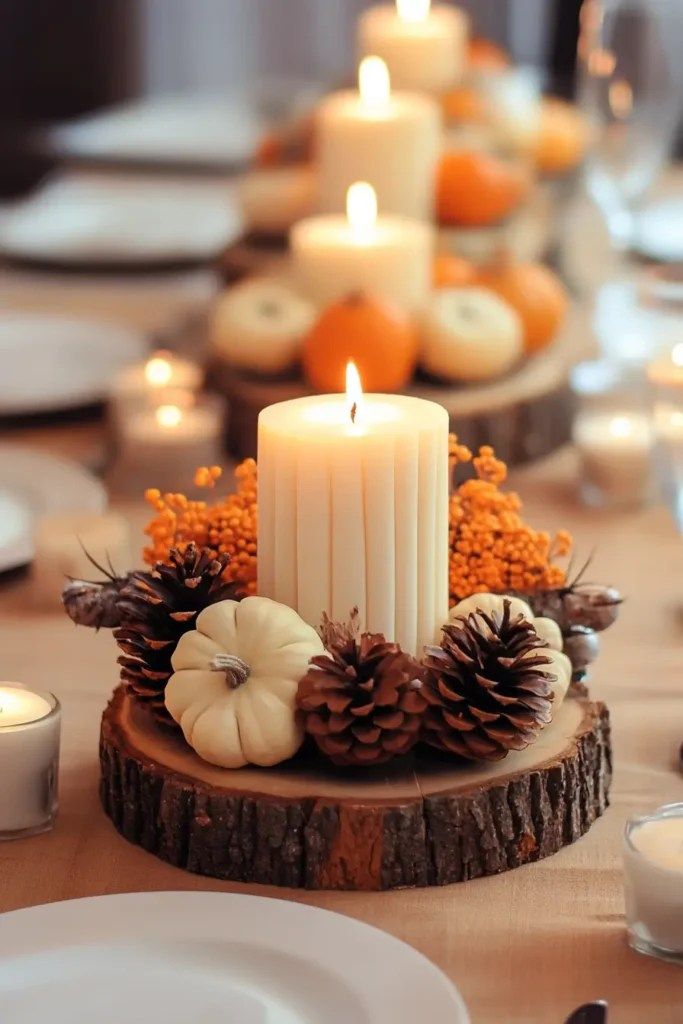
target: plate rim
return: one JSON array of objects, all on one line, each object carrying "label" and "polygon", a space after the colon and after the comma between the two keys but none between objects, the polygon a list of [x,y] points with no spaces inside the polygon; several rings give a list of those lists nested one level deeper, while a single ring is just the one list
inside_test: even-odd
[{"label": "plate rim", "polygon": [[[432,1011],[433,1024],[469,1024],[470,1020],[462,995],[451,979],[424,954],[392,934],[352,916],[290,899],[215,890],[154,890],[96,895],[64,900],[17,909],[0,914],[0,961],[53,948],[64,935],[64,922],[68,924],[66,934],[106,922],[108,914],[114,927],[108,934],[114,942],[121,929],[137,911],[135,935],[138,940],[146,934],[153,937],[160,923],[155,913],[161,909],[179,914],[186,925],[191,912],[204,929],[211,927],[213,937],[217,927],[225,931],[224,938],[234,940],[229,927],[239,921],[239,911],[248,907],[250,915],[262,913],[281,926],[283,917],[307,918],[317,924],[315,932],[341,929],[340,939],[344,938],[343,932],[354,933],[374,945],[376,953],[372,966],[388,964],[388,974],[391,969],[388,953],[392,950],[404,960],[410,959],[419,971],[424,985],[428,986],[438,1001]],[[395,1015],[400,1006],[395,1004],[379,1010],[382,1016],[373,1016],[373,1024],[409,1024]],[[353,947],[353,943],[337,942],[336,955]],[[117,920],[116,911],[123,908],[128,913]],[[317,949],[329,948],[318,940]],[[279,948],[272,944],[274,932],[269,932],[272,948]],[[229,902],[235,906],[236,912],[230,913]],[[322,937],[334,941],[335,935]],[[343,966],[336,972],[343,975]],[[291,944],[286,951],[292,953]]]}]

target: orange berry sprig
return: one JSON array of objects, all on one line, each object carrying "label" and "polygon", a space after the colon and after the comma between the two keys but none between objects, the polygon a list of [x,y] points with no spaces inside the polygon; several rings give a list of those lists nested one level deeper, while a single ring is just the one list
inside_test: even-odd
[{"label": "orange berry sprig", "polygon": [[502,492],[499,487],[507,478],[507,468],[489,446],[481,447],[476,457],[451,434],[449,448],[449,461],[452,471],[459,464],[472,463],[476,476],[461,483],[451,495],[449,509],[449,587],[451,604],[478,592],[534,591],[562,587],[566,582],[566,571],[553,560],[568,555],[573,540],[566,531],[560,531],[552,538],[548,533],[535,531],[523,522],[521,515],[521,500],[515,492]]},{"label": "orange berry sprig", "polygon": [[[238,466],[235,472],[237,491],[211,503],[198,500],[191,500],[181,493],[161,493],[156,489],[149,489],[144,496],[156,513],[144,531],[151,541],[143,551],[144,562],[151,565],[168,561],[171,548],[176,547],[183,552],[192,540],[200,547],[208,547],[216,553],[229,553],[230,561],[224,574],[225,580],[239,583],[245,595],[256,593],[257,558],[257,474],[255,461],[249,458]],[[194,483],[199,487],[213,489],[222,473],[220,466],[198,468]]]}]

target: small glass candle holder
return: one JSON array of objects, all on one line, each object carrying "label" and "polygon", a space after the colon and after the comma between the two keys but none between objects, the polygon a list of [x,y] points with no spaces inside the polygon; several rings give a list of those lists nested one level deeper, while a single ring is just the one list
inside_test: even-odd
[{"label": "small glass candle holder", "polygon": [[225,414],[224,402],[217,396],[207,395],[195,397],[184,391],[165,404],[144,406],[134,411],[118,422],[114,446],[114,458],[107,474],[109,487],[115,493],[122,496],[140,496],[149,486],[164,491],[194,493],[194,477],[197,467],[213,465],[221,461]]},{"label": "small glass candle holder", "polygon": [[0,684],[0,829],[0,841],[34,835],[50,830],[54,824],[58,805],[58,771],[61,724],[61,708],[58,699],[51,693],[34,693],[16,683]]},{"label": "small glass candle holder", "polygon": [[113,381],[110,394],[111,407],[114,416],[124,416],[144,404],[156,405],[165,404],[167,392],[180,391],[196,392],[202,387],[203,373],[198,364],[165,350],[159,350],[152,353],[146,362],[133,364],[125,367],[117,374]]},{"label": "small glass candle holder", "polygon": [[580,363],[573,370],[571,380],[577,407],[573,428],[573,440],[580,459],[580,495],[585,504],[593,507],[614,508],[636,508],[650,502],[654,492],[652,463],[653,435],[652,419],[646,391],[638,374],[621,365],[606,360]]},{"label": "small glass candle holder", "polygon": [[661,491],[670,508],[679,531],[683,533],[683,343],[679,343],[669,352],[651,363],[648,368],[648,377],[652,388],[657,474]]},{"label": "small glass candle holder", "polygon": [[626,824],[623,846],[626,916],[629,944],[638,952],[683,964],[683,803],[664,805],[651,814],[632,817]]}]

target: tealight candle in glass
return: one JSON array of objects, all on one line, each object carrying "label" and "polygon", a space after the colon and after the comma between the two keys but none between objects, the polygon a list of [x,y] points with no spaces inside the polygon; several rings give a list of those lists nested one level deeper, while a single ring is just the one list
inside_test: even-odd
[{"label": "tealight candle in glass", "polygon": [[580,363],[572,372],[572,387],[578,404],[573,429],[573,439],[580,461],[580,493],[583,501],[589,506],[625,508],[642,506],[651,499],[653,491],[652,453],[653,447],[653,428],[645,394],[635,381],[626,374],[624,368],[606,361]]},{"label": "tealight candle in glass", "polygon": [[679,531],[683,532],[683,343],[679,343],[667,354],[652,362],[648,368],[648,377],[653,389],[653,405],[657,471],[661,489],[671,509]]},{"label": "tealight candle in glass", "polygon": [[36,834],[49,830],[54,823],[57,811],[58,768],[61,724],[61,709],[58,699],[51,693],[36,694],[17,683],[1,683],[0,688],[0,822],[0,840],[18,838]]},{"label": "tealight candle in glass", "polygon": [[683,963],[683,803],[664,805],[650,815],[635,816],[627,822],[623,846],[626,913],[629,943],[638,952]]},{"label": "tealight candle in glass", "polygon": [[133,408],[139,408],[142,404],[159,405],[165,402],[167,392],[184,390],[193,393],[201,389],[203,376],[201,368],[195,363],[165,350],[160,350],[153,353],[146,362],[133,364],[123,368],[114,379],[110,394],[112,409],[115,415],[124,416]]}]

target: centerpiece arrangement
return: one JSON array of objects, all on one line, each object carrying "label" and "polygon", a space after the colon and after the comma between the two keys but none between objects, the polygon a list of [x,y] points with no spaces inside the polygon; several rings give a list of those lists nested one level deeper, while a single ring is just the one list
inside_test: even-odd
[{"label": "centerpiece arrangement", "polygon": [[[596,633],[615,621],[620,598],[612,589],[569,578],[559,562],[571,547],[569,535],[535,532],[522,518],[519,497],[502,489],[507,467],[485,446],[475,456],[448,433],[448,414],[438,405],[406,396],[364,395],[350,366],[347,395],[314,396],[270,407],[260,415],[259,458],[237,468],[237,492],[211,502],[148,491],[153,510],[144,557],[150,569],[68,584],[63,596],[67,613],[80,624],[112,628],[120,650],[121,682],[103,716],[101,741],[102,801],[121,834],[177,866],[216,877],[293,886],[370,889],[439,884],[494,873],[547,855],[579,837],[606,807],[611,763],[607,709],[587,699],[583,678],[597,651]],[[197,485],[215,488],[220,469],[199,469]]]},{"label": "centerpiece arrangement", "polygon": [[226,253],[221,264],[228,286],[215,305],[210,321],[211,383],[228,397],[235,412],[229,429],[231,450],[240,457],[255,454],[257,415],[266,405],[316,392],[341,390],[346,360],[355,360],[370,390],[409,393],[441,403],[450,411],[452,429],[473,446],[494,441],[510,464],[543,455],[568,439],[570,411],[567,372],[574,350],[562,336],[569,300],[561,281],[540,261],[544,245],[538,243],[538,174],[562,174],[578,164],[585,148],[585,129],[577,112],[523,88],[503,53],[469,41],[469,22],[458,8],[404,0],[367,10],[358,24],[358,86],[324,95],[309,118],[263,145],[258,167],[244,177],[239,188],[248,234]]}]

